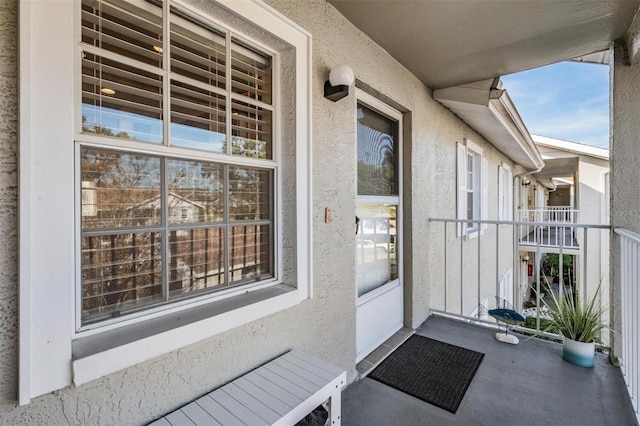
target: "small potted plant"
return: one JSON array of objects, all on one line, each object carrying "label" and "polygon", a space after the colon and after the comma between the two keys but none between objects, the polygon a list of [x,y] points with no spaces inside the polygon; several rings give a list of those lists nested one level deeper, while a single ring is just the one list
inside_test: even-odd
[{"label": "small potted plant", "polygon": [[599,304],[600,285],[592,298],[585,303],[581,299],[580,293],[576,290],[575,295],[568,293],[561,295],[554,291],[550,292],[551,301],[545,303],[549,311],[549,315],[552,323],[547,329],[554,329],[563,336],[563,359],[578,366],[587,367],[593,367],[594,361],[595,343],[601,343],[601,332],[606,326],[600,321],[605,310]]}]

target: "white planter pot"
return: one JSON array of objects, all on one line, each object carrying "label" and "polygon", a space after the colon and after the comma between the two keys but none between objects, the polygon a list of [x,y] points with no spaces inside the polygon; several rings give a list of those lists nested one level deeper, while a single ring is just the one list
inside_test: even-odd
[{"label": "white planter pot", "polygon": [[594,363],[595,349],[595,342],[588,343],[580,342],[564,337],[563,350],[563,359],[578,366],[587,367],[593,367]]}]

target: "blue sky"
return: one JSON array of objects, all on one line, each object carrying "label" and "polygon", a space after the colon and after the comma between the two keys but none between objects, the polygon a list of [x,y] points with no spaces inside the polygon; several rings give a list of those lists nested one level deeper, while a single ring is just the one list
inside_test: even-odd
[{"label": "blue sky", "polygon": [[609,67],[604,65],[570,62],[559,63],[502,77],[503,86],[508,92],[530,133],[606,148],[609,146]]}]

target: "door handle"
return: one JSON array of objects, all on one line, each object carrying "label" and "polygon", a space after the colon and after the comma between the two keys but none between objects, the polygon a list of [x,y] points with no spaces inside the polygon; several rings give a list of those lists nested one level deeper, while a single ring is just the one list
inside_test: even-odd
[{"label": "door handle", "polygon": [[356,236],[358,233],[360,221],[360,218],[357,216],[355,216],[355,226],[356,224],[355,232]]}]

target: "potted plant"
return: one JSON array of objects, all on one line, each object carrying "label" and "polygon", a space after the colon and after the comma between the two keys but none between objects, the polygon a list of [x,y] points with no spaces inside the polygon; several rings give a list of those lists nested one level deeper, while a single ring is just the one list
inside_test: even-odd
[{"label": "potted plant", "polygon": [[547,330],[554,329],[563,336],[563,359],[576,365],[584,367],[593,367],[594,361],[595,343],[601,343],[601,332],[606,326],[600,321],[605,309],[599,305],[600,284],[593,297],[585,303],[581,298],[580,292],[576,290],[575,295],[568,293],[561,295],[554,291],[550,292],[551,301],[545,303],[549,311],[551,322]]}]

